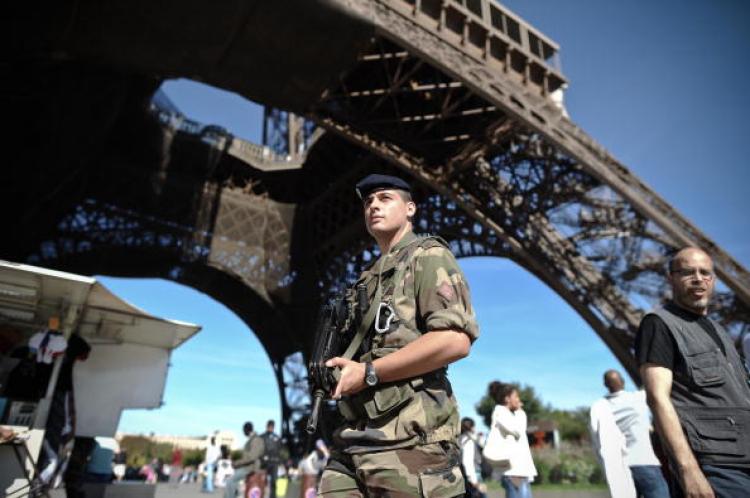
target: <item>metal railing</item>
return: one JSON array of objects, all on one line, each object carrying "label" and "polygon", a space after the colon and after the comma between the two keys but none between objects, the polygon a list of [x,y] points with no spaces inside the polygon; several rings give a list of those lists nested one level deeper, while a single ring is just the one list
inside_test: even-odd
[{"label": "metal railing", "polygon": [[217,148],[222,149],[228,154],[244,162],[254,168],[264,171],[277,171],[301,168],[304,162],[305,156],[279,155],[268,147],[253,143],[232,135],[228,130],[216,125],[207,125],[191,120],[183,115],[159,108],[153,101],[151,110],[160,123],[176,131],[199,137],[201,141],[205,142]]},{"label": "metal railing", "polygon": [[510,70],[519,74],[523,83],[537,85],[545,97],[568,82],[562,73],[558,45],[517,15],[493,0],[380,0],[385,4],[425,25],[435,23],[432,27],[437,29],[445,39],[475,57],[501,65],[506,72]]}]

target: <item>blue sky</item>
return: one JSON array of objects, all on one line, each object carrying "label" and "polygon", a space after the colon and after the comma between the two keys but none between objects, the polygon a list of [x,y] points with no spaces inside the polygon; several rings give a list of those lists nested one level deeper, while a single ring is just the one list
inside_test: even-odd
[{"label": "blue sky", "polygon": [[[742,264],[750,267],[750,226],[746,211],[750,182],[750,165],[745,151],[750,134],[746,111],[750,110],[749,71],[745,62],[750,51],[750,8],[746,2],[645,2],[517,0],[504,3],[561,45],[562,69],[571,83],[565,101],[571,118]],[[594,332],[557,296],[529,274],[509,261],[493,258],[472,258],[459,261],[469,279],[482,333],[469,358],[451,366],[451,376],[463,415],[476,416],[473,407],[492,379],[515,380],[534,386],[544,400],[564,409],[588,404],[602,393],[601,372],[618,364]],[[224,306],[195,291],[166,281],[102,278],[105,284],[117,293],[154,314],[203,324],[205,330],[174,353],[162,410],[126,412],[119,427],[122,431],[199,434],[218,428],[238,429],[246,418],[260,425],[270,418],[279,419],[279,398],[269,361],[253,333]],[[260,141],[260,108],[237,96],[187,81],[167,82],[163,88],[183,112],[199,122],[220,124],[235,134],[254,141]]]}]

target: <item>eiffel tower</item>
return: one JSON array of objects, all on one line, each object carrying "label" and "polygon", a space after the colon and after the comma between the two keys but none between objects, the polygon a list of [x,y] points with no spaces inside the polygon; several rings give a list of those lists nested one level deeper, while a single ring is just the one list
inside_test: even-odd
[{"label": "eiffel tower", "polygon": [[[166,278],[194,287],[228,306],[252,328],[270,356],[281,394],[284,432],[289,438],[308,409],[304,362],[310,347],[309,327],[321,302],[376,253],[361,224],[361,209],[351,190],[355,180],[376,169],[412,178],[419,203],[416,231],[441,234],[458,257],[485,255],[511,259],[549,286],[590,325],[634,379],[638,377],[631,346],[646,303],[656,303],[667,291],[663,270],[667,257],[683,245],[699,245],[712,256],[722,285],[713,314],[735,333],[750,323],[750,276],[744,268],[682,216],[566,116],[558,98],[568,82],[560,68],[556,43],[498,3],[488,0],[291,0],[283,2],[97,2],[86,0],[36,10],[31,4],[19,5],[4,22],[11,41],[2,67],[5,116],[8,162],[2,190],[4,235],[1,258],[81,273]],[[191,121],[153,97],[163,79],[185,76],[233,91],[266,106],[263,145],[249,143],[221,128]]]}]

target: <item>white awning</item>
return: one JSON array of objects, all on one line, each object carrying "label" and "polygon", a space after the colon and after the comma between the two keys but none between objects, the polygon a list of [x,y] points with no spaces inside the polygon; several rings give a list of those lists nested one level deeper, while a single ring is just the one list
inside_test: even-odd
[{"label": "white awning", "polygon": [[75,433],[80,436],[114,436],[123,410],[131,408],[157,408],[162,404],[171,351],[198,332],[201,327],[193,324],[155,317],[118,297],[93,278],[0,260],[0,325],[9,324],[29,335],[47,327],[49,318],[55,316],[60,318],[60,331],[67,335],[77,331],[92,347],[87,361],[78,362],[73,370],[77,424]]},{"label": "white awning", "polygon": [[201,330],[198,325],[156,317],[116,296],[94,278],[27,265],[14,263],[0,260],[0,322],[8,322],[19,327],[36,330],[44,328],[52,315],[61,318],[61,328],[71,328],[92,344],[136,344],[172,350]]}]

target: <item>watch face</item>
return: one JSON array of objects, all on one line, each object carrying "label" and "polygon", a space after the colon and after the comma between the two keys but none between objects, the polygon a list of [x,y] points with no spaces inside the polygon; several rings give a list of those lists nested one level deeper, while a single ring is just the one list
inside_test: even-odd
[{"label": "watch face", "polygon": [[373,367],[371,363],[367,363],[365,370],[365,380],[366,384],[370,386],[374,386],[378,383],[378,379]]}]

